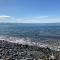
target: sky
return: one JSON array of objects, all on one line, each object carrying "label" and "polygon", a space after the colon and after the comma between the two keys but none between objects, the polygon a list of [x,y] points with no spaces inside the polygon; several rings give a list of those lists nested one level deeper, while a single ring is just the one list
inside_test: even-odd
[{"label": "sky", "polygon": [[0,0],[0,24],[1,22],[6,23],[60,23],[60,0]]}]

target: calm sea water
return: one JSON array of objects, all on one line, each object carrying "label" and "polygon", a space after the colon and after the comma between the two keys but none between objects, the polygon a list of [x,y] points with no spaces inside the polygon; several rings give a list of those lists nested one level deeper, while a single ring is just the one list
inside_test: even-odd
[{"label": "calm sea water", "polygon": [[17,23],[0,23],[0,36],[3,35],[4,36],[15,37],[19,38],[17,37],[22,38],[26,38],[27,37],[33,39],[31,40],[37,41],[49,39],[54,39],[52,40],[57,39],[59,39],[60,41],[60,24],[52,24],[54,23],[50,24],[25,24],[19,23],[21,24]]}]

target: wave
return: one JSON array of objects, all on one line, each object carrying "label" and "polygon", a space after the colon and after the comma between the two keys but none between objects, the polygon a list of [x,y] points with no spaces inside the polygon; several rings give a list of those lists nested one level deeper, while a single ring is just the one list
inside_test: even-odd
[{"label": "wave", "polygon": [[28,38],[20,38],[14,37],[4,36],[0,36],[0,40],[8,41],[8,42],[21,44],[23,45],[27,45],[34,46],[47,48],[48,47],[53,50],[58,50],[60,48],[60,46],[58,46],[59,48],[57,48],[57,46],[50,44],[52,45],[39,42],[31,41],[31,39],[27,37]]},{"label": "wave", "polygon": [[41,47],[47,47],[47,44],[42,43],[38,42],[31,41],[31,39],[27,37],[28,38],[22,38],[12,37],[4,36],[0,36],[0,40],[4,40],[12,43],[16,43],[26,45],[31,45]]}]

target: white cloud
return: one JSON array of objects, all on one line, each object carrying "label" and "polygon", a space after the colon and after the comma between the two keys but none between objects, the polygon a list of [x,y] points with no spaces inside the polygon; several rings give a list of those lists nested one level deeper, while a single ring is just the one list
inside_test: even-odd
[{"label": "white cloud", "polygon": [[47,18],[49,16],[40,16],[38,17],[32,17],[35,18]]},{"label": "white cloud", "polygon": [[60,22],[60,18],[59,17],[55,17],[43,16],[34,17],[26,18],[17,18],[6,15],[0,15],[0,22],[1,22],[14,23],[53,23]]},{"label": "white cloud", "polygon": [[40,17],[35,17],[27,18],[23,18],[19,19],[21,18],[15,20],[17,21],[15,22],[20,23],[56,23],[60,22],[60,18],[56,17],[53,17],[49,16],[51,17],[47,16],[38,16]]},{"label": "white cloud", "polygon": [[39,19],[37,20],[42,19],[48,18],[48,16],[37,16],[39,17],[35,17],[25,18],[19,18],[15,20],[20,21],[18,20],[23,21],[29,20],[27,21],[31,20],[34,20]]},{"label": "white cloud", "polygon": [[11,18],[11,16],[5,15],[0,15],[0,20],[5,20]]}]

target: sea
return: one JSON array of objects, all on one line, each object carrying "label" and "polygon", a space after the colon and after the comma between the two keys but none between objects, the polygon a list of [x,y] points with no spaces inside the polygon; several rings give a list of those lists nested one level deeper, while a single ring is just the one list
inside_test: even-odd
[{"label": "sea", "polygon": [[13,42],[21,43],[25,43],[25,45],[28,41],[28,44],[31,44],[31,42],[39,43],[50,44],[59,45],[60,47],[60,23],[0,23],[0,40],[5,40]]}]

